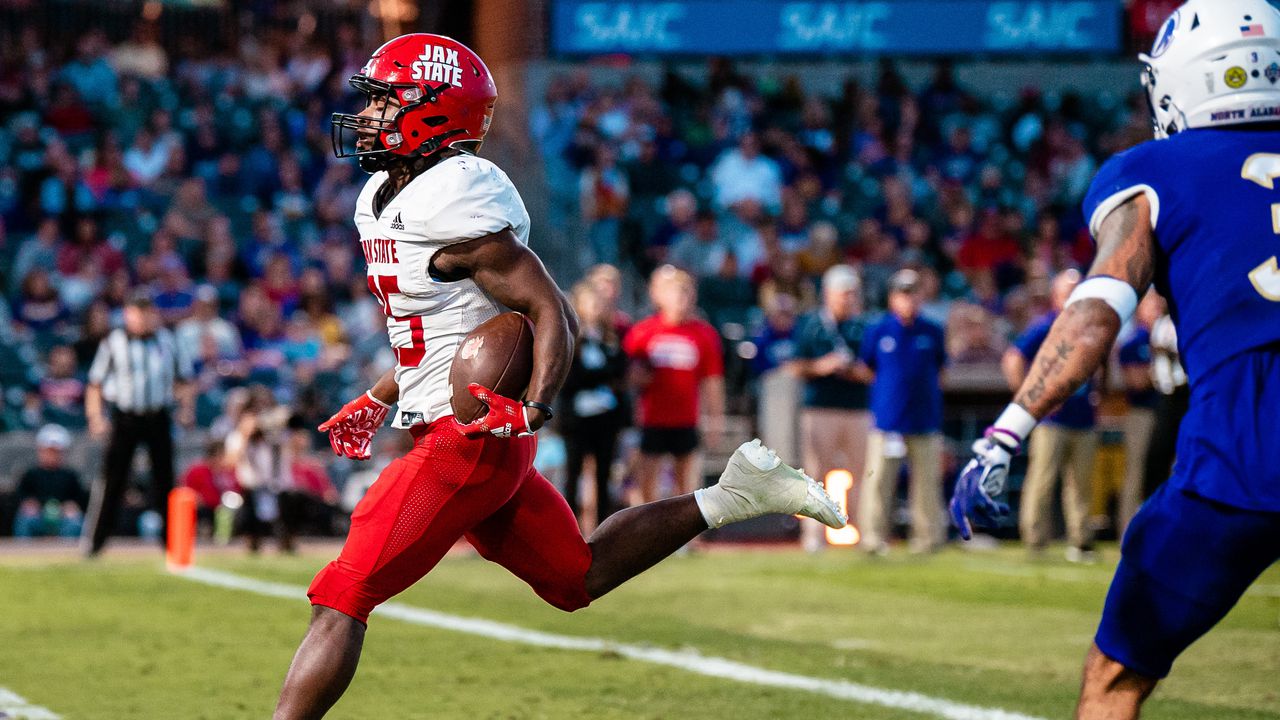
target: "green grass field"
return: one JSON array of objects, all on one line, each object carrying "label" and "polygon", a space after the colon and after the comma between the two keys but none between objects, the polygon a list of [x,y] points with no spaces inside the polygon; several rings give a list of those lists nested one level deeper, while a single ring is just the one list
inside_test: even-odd
[{"label": "green grass field", "polygon": [[[719,656],[767,669],[861,684],[1044,718],[1067,718],[1073,703],[1079,665],[1097,620],[1111,568],[1028,561],[1013,547],[985,553],[947,552],[927,558],[864,559],[846,551],[812,557],[789,551],[720,550],[674,558],[583,611],[567,616],[546,606],[516,580],[476,557],[449,557],[430,577],[397,599],[404,605],[508,623],[531,629]],[[108,558],[93,564],[8,553],[0,556],[0,686],[68,719],[266,718],[308,615],[305,602],[207,586],[164,573],[160,560]],[[374,615],[357,679],[331,718],[652,718],[922,718],[930,715],[790,690],[740,683],[623,658],[620,654],[538,648],[417,625]],[[1271,570],[1220,627],[1191,649],[1150,704],[1147,718],[1280,718],[1280,570]],[[328,551],[289,558],[202,557],[202,566],[302,587],[328,558]]]}]

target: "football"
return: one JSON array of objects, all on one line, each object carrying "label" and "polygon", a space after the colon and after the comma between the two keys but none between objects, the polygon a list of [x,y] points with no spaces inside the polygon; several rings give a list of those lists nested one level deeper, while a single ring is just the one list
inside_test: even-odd
[{"label": "football", "polygon": [[526,316],[518,312],[506,312],[486,321],[466,336],[455,354],[449,377],[452,409],[458,421],[466,423],[482,416],[488,409],[468,392],[469,383],[478,383],[508,398],[523,399],[531,377],[533,362],[533,325]]}]

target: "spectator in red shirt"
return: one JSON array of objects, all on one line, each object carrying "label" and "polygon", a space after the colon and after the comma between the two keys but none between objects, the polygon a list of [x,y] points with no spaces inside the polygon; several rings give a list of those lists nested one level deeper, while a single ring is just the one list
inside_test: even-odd
[{"label": "spectator in red shirt", "polygon": [[964,240],[959,249],[956,260],[958,267],[968,275],[972,271],[988,270],[993,271],[1017,264],[1021,258],[1021,248],[1017,240],[1005,232],[1000,214],[996,209],[990,208],[983,211],[975,232]]},{"label": "spectator in red shirt", "polygon": [[656,270],[650,281],[650,297],[658,312],[636,324],[625,337],[623,348],[633,364],[633,381],[639,392],[638,422],[641,429],[641,455],[638,470],[638,478],[641,503],[658,500],[658,480],[664,459],[671,456],[676,484],[675,493],[688,493],[700,486],[699,425],[700,409],[705,409],[710,447],[718,446],[723,429],[724,404],[723,357],[719,334],[709,323],[695,317],[696,288],[692,276],[672,266],[664,266]]},{"label": "spectator in red shirt", "polygon": [[223,442],[214,441],[206,444],[204,454],[187,468],[180,480],[180,485],[194,490],[197,496],[197,515],[201,523],[212,523],[215,509],[221,504],[223,493],[230,491],[239,492],[239,486],[232,471],[223,460]]}]

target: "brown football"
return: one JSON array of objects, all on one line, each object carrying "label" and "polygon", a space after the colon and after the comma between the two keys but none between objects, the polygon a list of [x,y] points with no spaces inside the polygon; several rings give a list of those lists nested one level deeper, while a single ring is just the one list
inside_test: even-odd
[{"label": "brown football", "polygon": [[468,392],[469,383],[478,383],[503,396],[513,399],[523,399],[531,377],[533,362],[533,325],[526,316],[518,312],[506,312],[483,323],[466,336],[455,354],[449,376],[452,409],[459,422],[470,422],[482,416],[488,410]]}]

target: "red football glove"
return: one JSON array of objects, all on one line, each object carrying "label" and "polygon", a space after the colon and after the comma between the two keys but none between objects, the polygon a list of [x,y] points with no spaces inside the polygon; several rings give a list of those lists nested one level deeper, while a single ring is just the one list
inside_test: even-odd
[{"label": "red football glove", "polygon": [[526,408],[523,403],[497,394],[477,383],[470,383],[467,389],[475,398],[488,407],[487,414],[469,423],[458,423],[460,431],[469,438],[476,438],[488,433],[500,438],[509,438],[515,436],[527,436],[535,433],[530,427]]},{"label": "red football glove", "polygon": [[371,395],[370,391],[345,404],[340,411],[318,427],[319,431],[328,433],[332,448],[337,455],[359,460],[367,460],[371,455],[371,442],[374,435],[384,422],[391,407]]}]

